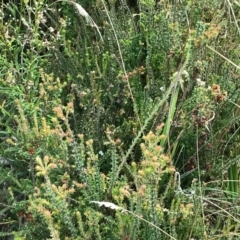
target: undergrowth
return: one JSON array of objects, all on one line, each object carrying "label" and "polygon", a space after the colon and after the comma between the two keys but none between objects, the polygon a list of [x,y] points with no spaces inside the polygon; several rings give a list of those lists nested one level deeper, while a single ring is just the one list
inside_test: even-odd
[{"label": "undergrowth", "polygon": [[128,1],[105,1],[101,0],[83,1],[2,1],[0,9],[0,112],[1,116],[0,129],[0,239],[56,239],[120,239],[124,240],[153,239],[239,239],[239,143],[239,91],[238,41],[240,33],[238,23],[240,2],[236,1],[184,1],[156,1],[150,0]]}]

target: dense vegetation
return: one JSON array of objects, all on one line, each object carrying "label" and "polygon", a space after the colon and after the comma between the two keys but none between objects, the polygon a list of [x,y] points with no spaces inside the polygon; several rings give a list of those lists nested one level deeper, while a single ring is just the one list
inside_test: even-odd
[{"label": "dense vegetation", "polygon": [[239,204],[239,168],[240,146],[239,123],[240,117],[239,90],[239,29],[240,2],[231,0],[187,0],[140,0],[136,1],[116,0],[88,0],[66,1],[35,0],[1,1],[0,12],[0,189],[0,239],[30,240],[57,239],[147,240],[170,239],[240,239]]}]

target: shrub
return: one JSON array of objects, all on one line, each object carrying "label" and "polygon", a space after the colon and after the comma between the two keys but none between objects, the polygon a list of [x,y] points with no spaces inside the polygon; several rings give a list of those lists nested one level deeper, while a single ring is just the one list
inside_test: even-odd
[{"label": "shrub", "polygon": [[1,199],[1,236],[5,239],[199,239],[217,238],[222,239],[237,238],[239,234],[238,207],[238,125],[239,115],[238,92],[237,37],[239,32],[237,3],[221,5],[216,1],[160,1],[142,0],[137,2],[119,1],[55,1],[24,1],[3,3],[0,12],[0,24],[1,64],[0,79],[1,149],[0,186],[3,193]]}]

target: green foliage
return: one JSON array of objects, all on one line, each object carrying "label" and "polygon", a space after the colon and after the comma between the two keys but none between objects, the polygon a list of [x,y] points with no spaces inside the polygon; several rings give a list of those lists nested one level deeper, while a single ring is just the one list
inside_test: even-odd
[{"label": "green foliage", "polygon": [[238,173],[239,145],[239,94],[238,39],[240,33],[238,23],[239,14],[237,2],[227,2],[219,6],[219,1],[154,1],[150,0],[128,1],[44,1],[12,1],[2,4],[0,11],[0,113],[1,117],[0,128],[0,233],[1,239],[126,239],[239,239],[239,177]]}]

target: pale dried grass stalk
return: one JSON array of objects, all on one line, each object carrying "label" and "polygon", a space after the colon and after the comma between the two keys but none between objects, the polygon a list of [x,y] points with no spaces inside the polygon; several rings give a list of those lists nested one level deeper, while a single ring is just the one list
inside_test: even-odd
[{"label": "pale dried grass stalk", "polygon": [[103,41],[103,40],[102,36],[98,27],[94,21],[84,8],[79,4],[71,1],[67,1],[70,3],[74,5],[78,11],[80,15],[84,17],[85,18],[87,23],[91,25],[93,27],[95,27],[98,32],[99,35],[102,41]]},{"label": "pale dried grass stalk", "polygon": [[177,240],[177,239],[173,237],[163,230],[154,224],[146,220],[140,216],[124,208],[118,206],[113,203],[109,202],[96,201],[92,201],[89,203],[94,203],[99,205],[100,207],[103,206],[116,210],[121,210],[122,213],[126,213],[130,214],[139,219],[147,223],[153,227],[157,229],[161,232],[168,236],[170,239]]},{"label": "pale dried grass stalk", "polygon": [[106,202],[102,201],[103,202],[97,201],[92,201],[89,203],[95,203],[99,205],[100,207],[103,206],[104,206],[111,209],[118,210],[124,210],[124,208],[118,206],[113,203],[109,202]]},{"label": "pale dried grass stalk", "polygon": [[64,2],[69,3],[75,6],[75,7],[78,11],[79,14],[84,17],[87,23],[93,27],[95,27],[101,39],[102,42],[103,40],[103,38],[100,32],[99,28],[92,18],[91,17],[83,7],[79,4],[75,2],[71,1],[64,1],[60,0],[56,2]]}]

